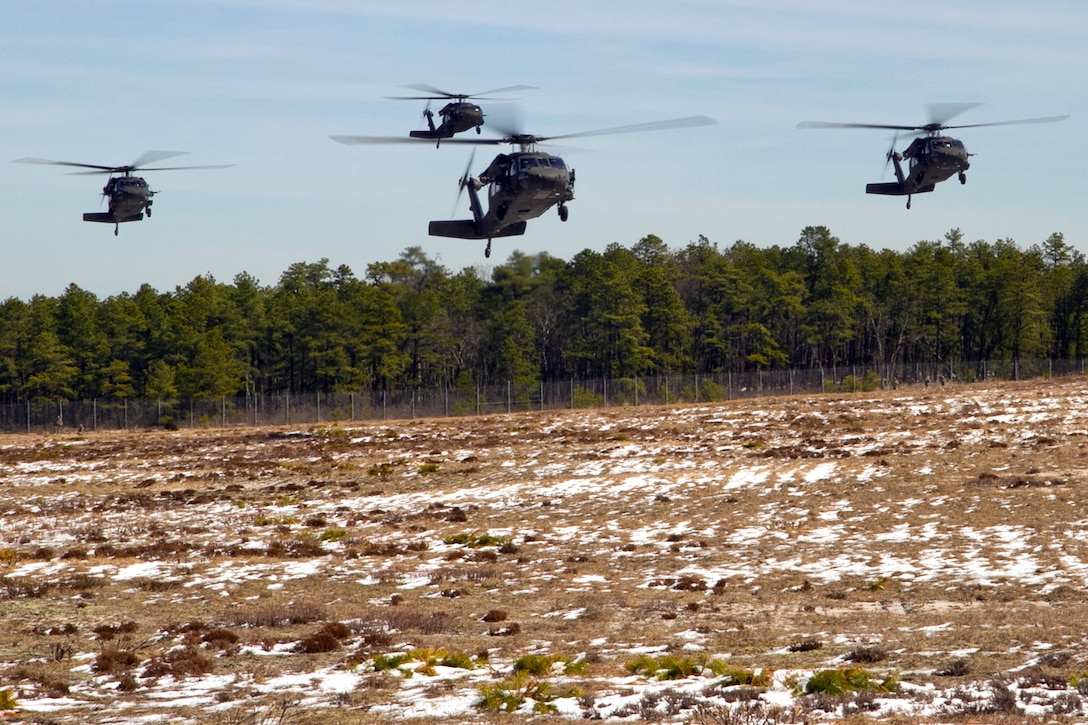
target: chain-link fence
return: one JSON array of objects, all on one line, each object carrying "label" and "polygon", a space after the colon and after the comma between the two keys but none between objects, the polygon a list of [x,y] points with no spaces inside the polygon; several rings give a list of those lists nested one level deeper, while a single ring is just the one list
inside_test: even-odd
[{"label": "chain-link fence", "polygon": [[283,393],[177,400],[122,399],[27,401],[0,405],[0,432],[92,431],[161,428],[167,429],[333,423],[478,415],[521,411],[727,401],[742,398],[834,392],[862,392],[911,386],[937,386],[971,384],[986,380],[1015,380],[1085,374],[1085,360],[1000,360],[872,367],[844,367],[720,373],[704,375],[672,375],[487,386],[297,394]]}]

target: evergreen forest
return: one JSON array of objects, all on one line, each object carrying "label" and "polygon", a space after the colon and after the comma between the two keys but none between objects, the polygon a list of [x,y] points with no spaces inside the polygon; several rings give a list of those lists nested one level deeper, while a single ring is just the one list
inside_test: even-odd
[{"label": "evergreen forest", "polygon": [[102,299],[72,284],[58,297],[9,298],[0,304],[0,402],[126,398],[198,398],[260,393],[327,393],[367,389],[432,388],[650,375],[926,363],[936,361],[1034,358],[1079,359],[1088,354],[1088,262],[1057,233],[1026,249],[1009,240],[967,242],[955,228],[939,241],[919,241],[903,253],[844,244],[823,226],[806,227],[792,246],[757,247],[742,240],[723,248],[703,237],[676,250],[651,234],[628,248],[615,243],[602,252],[584,250],[570,259],[514,253],[484,278],[476,267],[452,273],[413,246],[392,261],[369,264],[361,278],[346,266],[331,267],[328,260],[294,263],[269,287],[243,271],[229,285],[203,275],[166,293],[148,286]]}]

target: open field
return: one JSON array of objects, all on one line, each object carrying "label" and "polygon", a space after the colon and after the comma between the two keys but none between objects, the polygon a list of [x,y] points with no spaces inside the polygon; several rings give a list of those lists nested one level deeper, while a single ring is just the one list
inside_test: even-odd
[{"label": "open field", "polygon": [[0,444],[0,709],[17,721],[41,723],[240,723],[511,722],[583,719],[734,724],[836,720],[926,722],[1088,721],[1088,379],[1075,378],[755,400],[694,406],[641,407],[312,427],[2,437]]}]

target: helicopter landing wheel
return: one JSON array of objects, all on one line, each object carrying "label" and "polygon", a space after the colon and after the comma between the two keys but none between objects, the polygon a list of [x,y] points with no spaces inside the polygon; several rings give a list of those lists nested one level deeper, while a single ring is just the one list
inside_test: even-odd
[{"label": "helicopter landing wheel", "polygon": [[114,233],[115,237],[118,236],[119,232],[119,225],[117,224],[115,224],[115,228]]},{"label": "helicopter landing wheel", "polygon": [[911,207],[911,199],[909,195],[906,204],[906,208],[909,210]]},{"label": "helicopter landing wheel", "polygon": [[961,184],[961,185],[966,184],[967,180],[966,174],[964,172],[960,172],[959,175],[959,180]]},{"label": "helicopter landing wheel", "polygon": [[569,215],[569,211],[567,207],[563,206],[558,206],[558,213],[561,221],[566,222]]},{"label": "helicopter landing wheel", "polygon": [[481,134],[482,131],[481,126],[476,126],[475,130],[478,135]]},{"label": "helicopter landing wheel", "polygon": [[489,238],[485,249],[485,258],[489,258],[491,253],[491,241]]}]

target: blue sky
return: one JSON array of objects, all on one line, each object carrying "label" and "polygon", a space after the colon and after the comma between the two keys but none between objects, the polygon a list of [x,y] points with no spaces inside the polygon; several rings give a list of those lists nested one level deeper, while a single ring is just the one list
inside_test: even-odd
[{"label": "blue sky", "polygon": [[[244,270],[270,285],[295,261],[345,263],[361,278],[370,262],[394,260],[406,247],[418,246],[452,271],[475,265],[485,274],[514,250],[565,257],[654,234],[676,249],[703,235],[724,247],[740,239],[760,245],[793,245],[806,225],[825,225],[846,244],[903,250],[959,227],[968,240],[1011,238],[1025,248],[1061,231],[1072,245],[1088,253],[1084,125],[1088,120],[1088,5],[1075,0],[879,3],[849,0],[554,1],[531,11],[507,2],[320,0],[97,0],[9,0],[0,30],[0,161],[30,156],[97,164],[125,164],[151,149],[190,151],[171,164],[238,164],[231,169],[145,173],[157,194],[154,217],[120,227],[82,222],[81,213],[98,210],[104,177],[66,175],[64,168],[0,163],[0,207],[4,216],[0,298],[59,294],[72,282],[103,297],[136,290],[144,282],[164,292],[206,273],[225,283]],[[531,222],[525,237],[496,240],[490,261],[483,258],[483,243],[427,237],[428,220],[468,217],[466,199],[455,209],[458,179],[470,157],[465,146],[343,146],[328,135],[400,135],[419,125],[423,102],[385,100],[409,83],[425,83],[459,93],[525,83],[538,89],[519,94],[518,115],[525,132],[552,135],[692,115],[711,115],[718,126],[576,140],[560,152],[577,172],[576,196],[565,224],[553,212]],[[865,183],[881,180],[891,131],[796,129],[805,120],[913,124],[926,122],[926,103],[981,102],[954,121],[966,124],[1069,113],[1069,121],[1047,125],[970,129],[955,133],[975,155],[967,186],[947,182],[906,209],[902,198],[866,196]],[[478,148],[472,170],[482,171],[494,149]]]}]

